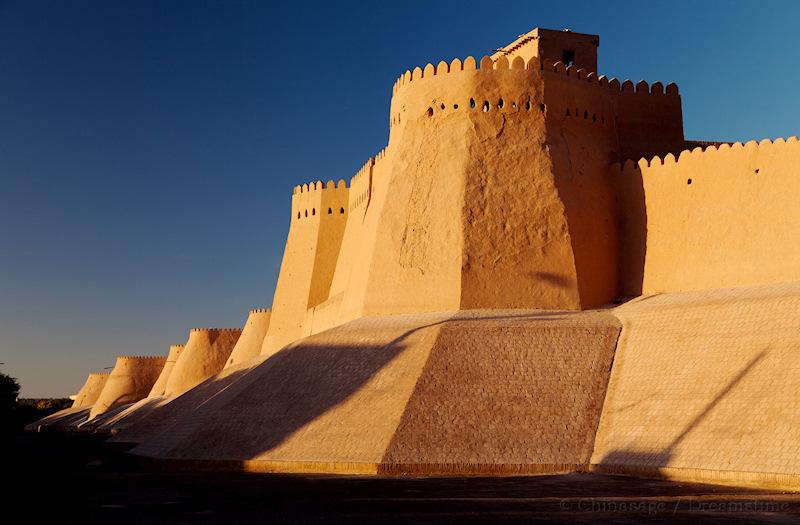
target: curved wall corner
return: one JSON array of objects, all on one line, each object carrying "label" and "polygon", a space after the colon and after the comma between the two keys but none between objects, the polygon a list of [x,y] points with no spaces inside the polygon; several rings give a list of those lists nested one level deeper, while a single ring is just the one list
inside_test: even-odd
[{"label": "curved wall corner", "polygon": [[191,330],[186,346],[180,354],[168,378],[164,393],[165,396],[176,396],[184,393],[222,370],[242,332],[242,329],[224,328],[215,329],[203,328],[196,328]]},{"label": "curved wall corner", "polygon": [[149,394],[147,398],[160,397],[164,395],[169,376],[170,376],[175,364],[175,363],[186,345],[181,344],[177,345],[171,345],[166,362],[159,376]]},{"label": "curved wall corner", "polygon": [[271,311],[268,309],[253,309],[250,312],[241,334],[226,363],[225,368],[235,366],[250,359],[259,355],[270,323]]},{"label": "curved wall corner", "polygon": [[100,394],[90,410],[89,420],[109,410],[124,404],[133,403],[146,397],[152,388],[163,368],[167,357],[159,356],[119,356]]},{"label": "curved wall corner", "polygon": [[109,373],[90,373],[82,387],[76,395],[72,408],[82,408],[89,407],[95,403],[103,389],[109,376]]}]

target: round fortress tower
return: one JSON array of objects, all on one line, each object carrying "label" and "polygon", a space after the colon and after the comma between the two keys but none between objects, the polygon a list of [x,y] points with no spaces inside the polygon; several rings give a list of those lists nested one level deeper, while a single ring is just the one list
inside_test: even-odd
[{"label": "round fortress tower", "polygon": [[89,407],[95,403],[103,389],[109,376],[109,373],[90,373],[82,387],[76,395],[72,408],[84,408]]},{"label": "round fortress tower", "polygon": [[169,377],[179,356],[186,345],[180,344],[170,346],[166,362],[159,376],[149,394],[147,397],[150,398],[163,396],[164,394]]},{"label": "round fortress tower", "polygon": [[100,414],[122,405],[136,402],[146,397],[152,388],[164,366],[166,358],[162,356],[119,356],[114,367],[109,375],[101,392],[91,409],[89,416],[90,420]]},{"label": "round fortress tower", "polygon": [[263,342],[269,326],[271,313],[270,309],[252,309],[249,313],[241,334],[226,363],[225,368],[236,366],[253,358],[259,355],[262,347]]},{"label": "round fortress tower", "polygon": [[222,370],[228,358],[242,331],[241,329],[227,328],[195,328],[190,331],[189,338],[184,348],[179,355],[167,380],[164,395],[169,396],[177,396],[199,384]]}]

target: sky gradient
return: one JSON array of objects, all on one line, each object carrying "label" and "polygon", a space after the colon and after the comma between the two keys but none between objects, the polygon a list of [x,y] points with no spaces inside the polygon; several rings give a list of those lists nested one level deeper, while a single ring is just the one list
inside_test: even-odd
[{"label": "sky gradient", "polygon": [[0,370],[20,379],[23,397],[67,396],[76,392],[89,372],[113,366],[116,355],[166,354],[169,344],[185,342],[191,326],[241,327],[250,308],[270,306],[288,228],[291,187],[310,180],[349,179],[369,157],[386,145],[391,87],[398,74],[419,64],[487,54],[536,26],[600,34],[599,73],[624,79],[678,83],[683,100],[685,134],[688,139],[742,141],[800,134],[800,31],[800,2],[735,2],[503,2],[503,13],[492,11],[485,2],[354,2],[0,1],[0,363]]}]

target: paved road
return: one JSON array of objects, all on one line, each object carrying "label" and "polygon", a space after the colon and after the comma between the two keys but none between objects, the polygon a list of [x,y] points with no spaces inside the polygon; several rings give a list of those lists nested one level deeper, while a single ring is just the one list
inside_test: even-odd
[{"label": "paved road", "polygon": [[118,454],[102,453],[98,442],[29,435],[16,443],[12,459],[18,481],[9,501],[36,517],[56,516],[60,523],[85,523],[104,522],[112,525],[131,523],[265,523],[430,524],[637,523],[800,523],[800,495],[621,477],[581,474],[502,478],[384,478],[328,476],[297,476],[230,473],[193,473],[147,472],[122,460]]}]

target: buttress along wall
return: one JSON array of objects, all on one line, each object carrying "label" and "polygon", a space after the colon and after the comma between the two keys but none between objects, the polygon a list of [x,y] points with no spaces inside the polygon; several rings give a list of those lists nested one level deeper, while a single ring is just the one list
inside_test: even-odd
[{"label": "buttress along wall", "polygon": [[295,188],[292,197],[291,222],[273,302],[269,328],[263,344],[262,355],[270,355],[285,345],[305,335],[303,328],[306,311],[327,299],[347,219],[347,203],[348,189],[341,179],[337,184],[318,181]]}]

